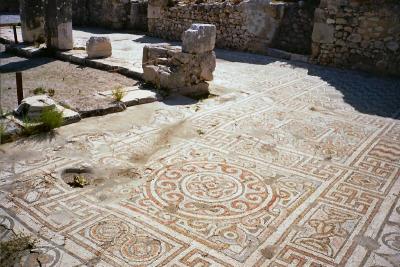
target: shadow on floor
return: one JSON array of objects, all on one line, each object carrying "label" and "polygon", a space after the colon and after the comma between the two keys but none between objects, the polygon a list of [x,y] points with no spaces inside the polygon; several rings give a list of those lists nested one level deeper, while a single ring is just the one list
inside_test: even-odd
[{"label": "shadow on floor", "polygon": [[92,34],[108,34],[123,33],[127,33],[126,31],[120,30],[114,30],[102,28],[94,27],[87,27],[75,26],[74,25],[73,30],[76,30]]},{"label": "shadow on floor", "polygon": [[234,52],[217,48],[216,52],[217,58],[231,62],[236,62],[252,64],[266,65],[278,62],[294,68],[298,68],[307,69],[309,75],[319,77],[337,90],[343,94],[343,100],[361,113],[391,118],[400,119],[400,77],[386,77],[362,72],[315,65],[299,62],[284,60],[261,55],[242,52]]},{"label": "shadow on floor", "polygon": [[5,52],[1,52],[0,55],[0,73],[10,73],[20,71],[24,71],[44,65],[52,62],[55,61],[54,59],[42,57],[38,58],[29,58],[31,59],[17,57],[11,54]]},{"label": "shadow on floor", "polygon": [[162,44],[160,43],[172,45],[176,46],[181,44],[178,42],[170,41],[154,37],[147,36],[143,36],[132,40],[133,42],[149,44]]},{"label": "shadow on floor", "polygon": [[[308,64],[297,64],[297,66],[307,69],[309,75],[319,77],[337,90],[341,92],[343,96],[343,100],[361,113],[391,118],[400,119],[400,78],[388,77],[384,77],[357,71],[337,69],[333,68],[317,66]],[[296,64],[292,62],[287,62],[296,66]]]}]

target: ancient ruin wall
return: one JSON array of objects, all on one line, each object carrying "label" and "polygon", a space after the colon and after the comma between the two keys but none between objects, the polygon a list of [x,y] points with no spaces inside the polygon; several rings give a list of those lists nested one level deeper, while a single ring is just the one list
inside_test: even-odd
[{"label": "ancient ruin wall", "polygon": [[347,0],[335,1],[321,0],[320,8],[315,11],[315,21],[313,37],[313,61],[320,64],[351,68],[396,75],[400,75],[400,5],[398,1],[390,0],[368,0],[362,1],[358,0]]},{"label": "ancient ruin wall", "polygon": [[[255,0],[245,1],[235,5],[228,2],[218,3],[220,2],[199,4],[178,4],[170,7],[161,0],[149,0],[149,6],[148,29],[150,35],[173,40],[180,40],[183,32],[193,23],[207,23],[214,24],[217,28],[217,47],[265,53],[267,48],[271,46],[281,24],[287,4],[277,3],[277,4],[266,1]],[[277,42],[278,47],[281,44]]]},{"label": "ancient ruin wall", "polygon": [[256,0],[244,1],[236,5],[228,2],[219,3],[221,2],[198,4],[177,4],[170,6],[161,0],[149,0],[149,7],[148,30],[150,35],[172,40],[180,40],[183,32],[193,23],[207,23],[214,24],[217,28],[217,47],[239,50],[266,53],[267,47],[271,47],[287,49],[299,53],[310,53],[311,47],[312,19],[312,14],[305,12],[296,4],[278,3]]},{"label": "ancient ruin wall", "polygon": [[189,28],[192,23],[205,23],[214,24],[217,28],[217,38],[216,43],[217,47],[228,48],[243,50],[247,50],[254,42],[258,37],[246,27],[247,22],[247,17],[245,13],[243,4],[235,5],[224,3],[216,3],[214,4],[198,4],[181,5],[170,7],[163,7],[158,17],[149,17],[148,26],[149,34],[155,36],[171,40],[181,40],[181,36],[184,31]]},{"label": "ancient ruin wall", "polygon": [[294,53],[306,55],[311,55],[311,48],[313,27],[314,13],[315,8],[310,5],[299,5],[294,3],[292,4],[287,4],[285,8],[284,15],[278,29],[271,47]]},{"label": "ancient ruin wall", "polygon": [[146,31],[147,29],[147,0],[73,0],[73,23],[77,26],[92,26],[103,27],[113,29],[132,29]]}]

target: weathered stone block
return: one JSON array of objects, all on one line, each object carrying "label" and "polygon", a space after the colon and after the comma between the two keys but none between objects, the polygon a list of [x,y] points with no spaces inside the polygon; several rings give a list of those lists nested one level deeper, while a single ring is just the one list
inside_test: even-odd
[{"label": "weathered stone block", "polygon": [[215,47],[216,35],[216,27],[211,24],[193,24],[188,30],[183,33],[182,38],[182,51],[186,53],[201,53],[213,51]]},{"label": "weathered stone block", "polygon": [[335,29],[333,25],[329,25],[324,23],[315,23],[314,26],[312,37],[313,42],[329,44],[329,43],[333,43],[335,39],[334,40],[334,35]]},{"label": "weathered stone block", "polygon": [[23,100],[19,106],[15,111],[16,115],[19,116],[29,118],[30,120],[34,120],[39,118],[43,111],[47,108],[49,108],[54,109],[56,106],[56,102],[47,96],[45,95],[38,95],[36,96],[28,97],[24,99]]},{"label": "weathered stone block", "polygon": [[103,58],[110,57],[112,54],[112,47],[110,39],[107,37],[92,37],[87,41],[86,45],[86,49],[88,56],[88,58]]},{"label": "weathered stone block", "polygon": [[75,122],[80,120],[80,115],[76,112],[72,110],[65,108],[58,104],[52,99],[46,95],[38,95],[36,96],[28,97],[24,99],[17,109],[13,112],[20,118],[27,118],[34,122],[39,119],[42,113],[47,109],[54,109],[62,113],[64,122],[64,125]]},{"label": "weathered stone block", "polygon": [[170,46],[166,44],[154,45],[145,46],[143,50],[143,79],[159,88],[184,95],[202,95],[208,93],[208,83],[205,81],[209,81],[213,79],[213,72],[216,66],[216,59],[215,55],[212,51],[199,54],[183,53],[180,47]]}]

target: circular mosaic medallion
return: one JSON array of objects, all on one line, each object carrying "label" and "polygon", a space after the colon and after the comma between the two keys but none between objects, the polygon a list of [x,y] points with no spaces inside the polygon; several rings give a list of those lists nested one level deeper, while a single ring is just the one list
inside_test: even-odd
[{"label": "circular mosaic medallion", "polygon": [[131,261],[143,262],[150,261],[157,257],[161,252],[162,248],[161,247],[161,243],[158,241],[149,237],[142,235],[136,235],[132,238],[131,238],[121,246],[120,251],[123,256]]},{"label": "circular mosaic medallion", "polygon": [[94,225],[90,229],[90,236],[99,241],[104,242],[108,242],[112,241],[122,233],[125,233],[129,231],[129,227],[128,225],[117,220],[107,220]]},{"label": "circular mosaic medallion", "polygon": [[241,167],[222,163],[196,162],[170,165],[158,171],[154,180],[147,185],[147,193],[150,199],[158,206],[162,208],[172,208],[179,215],[196,218],[213,219],[240,218],[256,212],[267,207],[272,198],[272,189],[262,181],[262,178],[258,175]]},{"label": "circular mosaic medallion", "polygon": [[209,172],[205,172],[203,173],[197,173],[190,175],[186,176],[182,181],[182,191],[186,197],[191,198],[195,200],[207,202],[222,202],[233,199],[241,195],[243,191],[243,186],[241,185],[239,180],[235,179],[235,177],[221,173],[222,174],[217,174]]}]

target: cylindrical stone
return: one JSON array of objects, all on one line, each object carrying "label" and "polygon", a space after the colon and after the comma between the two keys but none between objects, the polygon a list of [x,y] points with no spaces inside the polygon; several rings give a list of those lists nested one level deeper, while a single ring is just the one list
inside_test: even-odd
[{"label": "cylindrical stone", "polygon": [[46,21],[47,47],[56,49],[61,50],[69,50],[73,49],[72,22],[72,0],[49,0],[46,9]]},{"label": "cylindrical stone", "polygon": [[20,0],[20,6],[21,24],[23,41],[29,43],[37,42],[41,43],[45,41],[45,37],[44,22],[45,18],[44,13],[45,0]]}]

